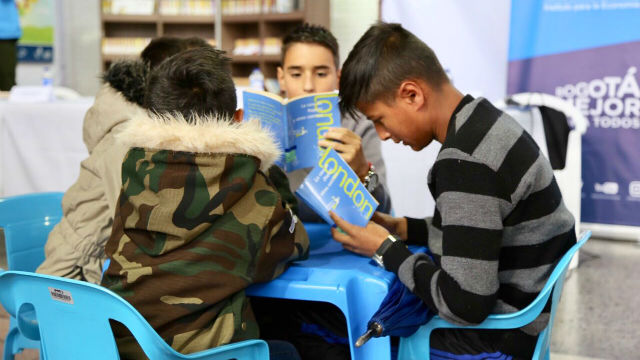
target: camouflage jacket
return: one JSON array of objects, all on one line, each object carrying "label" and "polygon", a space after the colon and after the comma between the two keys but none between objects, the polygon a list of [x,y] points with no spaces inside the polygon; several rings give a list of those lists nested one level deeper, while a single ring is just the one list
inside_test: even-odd
[{"label": "camouflage jacket", "polygon": [[[181,353],[190,353],[241,340],[258,337],[258,331],[244,289],[253,283],[272,280],[283,272],[287,262],[306,258],[308,254],[308,238],[303,226],[292,213],[288,201],[295,201],[285,177],[272,162],[281,154],[270,135],[255,122],[235,123],[219,119],[201,118],[194,124],[188,124],[184,119],[173,117],[158,118],[141,114],[128,123],[118,139],[131,147],[122,164],[122,187],[116,210],[112,232],[105,251],[111,260],[101,283],[131,303],[172,347]],[[120,351],[126,346],[119,340]]]}]

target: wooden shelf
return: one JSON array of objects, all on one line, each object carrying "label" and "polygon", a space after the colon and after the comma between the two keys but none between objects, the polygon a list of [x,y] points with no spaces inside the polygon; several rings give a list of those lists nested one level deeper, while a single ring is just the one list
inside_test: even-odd
[{"label": "wooden shelf", "polygon": [[[234,77],[248,77],[252,70],[258,66],[266,77],[275,78],[281,58],[280,54],[266,55],[254,55],[250,56],[232,55],[232,51],[237,39],[246,39],[257,38],[261,43],[264,39],[274,37],[281,38],[297,25],[306,22],[317,24],[330,28],[330,0],[297,0],[301,10],[285,13],[222,14],[212,15],[163,15],[159,13],[160,1],[156,1],[155,13],[151,15],[125,15],[101,13],[102,38],[109,37],[124,37],[153,38],[163,36],[173,36],[180,37],[197,36],[207,39],[214,39],[218,35],[219,42],[216,47],[227,51],[227,55],[232,58],[231,68]],[[103,70],[111,62],[124,58],[134,58],[138,55],[106,55],[102,54]],[[220,29],[221,34],[215,34],[216,28]],[[220,2],[216,11],[221,11]],[[216,25],[216,20],[221,21]]]},{"label": "wooden shelf", "polygon": [[269,22],[284,22],[303,21],[305,18],[305,14],[301,11],[295,11],[297,12],[285,13],[267,13],[262,15],[262,20]]},{"label": "wooden shelf", "polygon": [[157,15],[122,15],[106,14],[102,14],[102,21],[105,23],[155,23],[159,20]]},{"label": "wooden shelf", "polygon": [[227,15],[223,15],[222,18],[222,22],[225,23],[250,23],[257,22],[261,19],[262,15],[258,13],[254,14],[249,14]]},{"label": "wooden shelf", "polygon": [[183,15],[185,16],[177,15],[159,15],[159,21],[164,23],[179,24],[214,24],[215,22],[213,15],[209,16],[210,15]]},{"label": "wooden shelf", "polygon": [[103,62],[112,62],[117,60],[126,59],[134,59],[138,58],[139,54],[102,54],[102,58]]},{"label": "wooden shelf", "polygon": [[232,61],[235,63],[257,63],[261,61],[263,56],[259,55],[231,55]]},{"label": "wooden shelf", "polygon": [[280,63],[280,55],[232,55],[231,57],[233,62],[238,63],[251,63],[266,62],[273,63],[273,62]]}]

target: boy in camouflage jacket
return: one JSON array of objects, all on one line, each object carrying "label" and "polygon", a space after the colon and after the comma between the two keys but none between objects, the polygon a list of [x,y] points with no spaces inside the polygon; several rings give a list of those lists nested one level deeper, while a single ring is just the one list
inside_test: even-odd
[{"label": "boy in camouflage jacket", "polygon": [[[281,274],[289,261],[304,259],[308,254],[308,236],[290,208],[295,199],[290,192],[286,178],[273,163],[281,153],[271,136],[255,121],[241,122],[241,113],[236,111],[235,89],[228,69],[228,59],[215,49],[192,49],[171,57],[153,70],[149,77],[144,104],[150,113],[141,113],[130,122],[118,138],[130,147],[122,166],[122,185],[111,236],[106,245],[106,252],[111,261],[101,283],[132,303],[172,348],[183,353],[190,353],[258,336],[258,330],[244,289],[253,283],[268,281]],[[124,356],[140,357],[135,342],[116,326],[119,349]]]}]

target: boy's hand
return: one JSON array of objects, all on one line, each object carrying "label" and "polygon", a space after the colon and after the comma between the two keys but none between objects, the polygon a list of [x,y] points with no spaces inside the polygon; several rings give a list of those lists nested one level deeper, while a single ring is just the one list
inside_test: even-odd
[{"label": "boy's hand", "polygon": [[330,216],[339,228],[343,230],[342,232],[335,228],[331,229],[333,238],[342,244],[344,248],[355,253],[369,257],[373,256],[385,239],[389,236],[389,232],[382,226],[371,221],[364,227],[357,226],[349,223],[339,217],[334,213],[330,211]]},{"label": "boy's hand", "polygon": [[394,217],[390,215],[383,213],[379,212],[375,212],[371,220],[378,224],[382,225],[384,227],[391,233],[398,236],[401,239],[406,240],[408,236],[407,226],[407,222],[406,218],[402,217]]},{"label": "boy's hand", "polygon": [[330,128],[325,132],[324,137],[325,139],[319,141],[318,145],[322,147],[330,147],[337,151],[341,156],[350,166],[362,181],[367,174],[369,169],[369,165],[367,159],[365,158],[362,146],[362,140],[359,136],[348,129],[339,127]]}]

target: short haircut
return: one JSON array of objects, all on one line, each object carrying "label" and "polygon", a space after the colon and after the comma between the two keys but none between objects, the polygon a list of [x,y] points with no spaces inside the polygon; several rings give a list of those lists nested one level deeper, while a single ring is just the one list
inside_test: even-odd
[{"label": "short haircut", "polygon": [[334,63],[337,70],[339,67],[339,51],[338,42],[331,32],[322,26],[305,23],[296,27],[284,37],[282,42],[281,59],[282,64],[284,67],[284,60],[286,53],[291,46],[297,43],[317,44],[326,48],[331,51],[334,59]]},{"label": "short haircut", "polygon": [[171,56],[185,50],[185,46],[182,39],[173,37],[160,37],[152,40],[143,50],[140,55],[143,61],[151,67],[152,69],[159,65],[162,61]]},{"label": "short haircut", "polygon": [[231,118],[235,112],[237,102],[235,88],[231,75],[229,58],[225,56],[223,51],[208,47],[203,47],[183,51],[171,57],[152,70],[148,78],[144,102],[144,107],[158,114],[181,114],[186,120],[191,122],[195,116],[216,116],[222,118]]},{"label": "short haircut", "polygon": [[400,24],[380,22],[370,27],[358,41],[348,56],[343,66],[339,84],[341,98],[340,103],[340,108],[343,114],[347,113],[354,116],[357,112],[357,103],[372,103],[378,100],[391,100],[402,82],[408,79],[423,80],[435,89],[440,89],[441,86],[449,81],[446,74],[432,49],[410,32],[403,28]]}]

